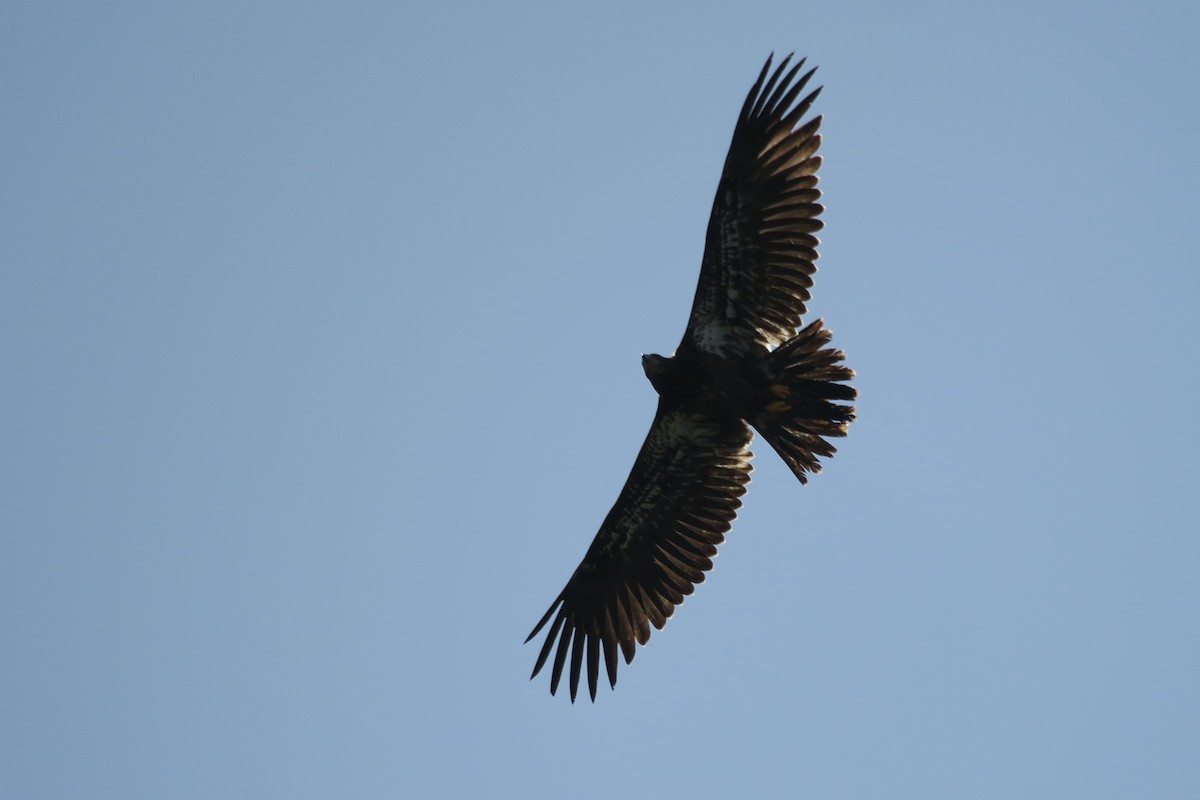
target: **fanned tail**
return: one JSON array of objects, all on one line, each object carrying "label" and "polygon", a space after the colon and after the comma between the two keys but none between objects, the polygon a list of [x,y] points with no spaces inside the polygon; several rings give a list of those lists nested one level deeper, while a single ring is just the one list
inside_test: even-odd
[{"label": "fanned tail", "polygon": [[821,466],[818,457],[831,457],[837,451],[827,438],[845,436],[850,422],[855,418],[854,408],[838,401],[853,401],[857,395],[856,389],[844,383],[854,378],[854,372],[842,364],[844,352],[828,347],[832,335],[821,320],[816,320],[771,353],[766,360],[769,381],[762,411],[749,421],[779,454],[802,483],[806,483],[808,473],[820,472]]}]

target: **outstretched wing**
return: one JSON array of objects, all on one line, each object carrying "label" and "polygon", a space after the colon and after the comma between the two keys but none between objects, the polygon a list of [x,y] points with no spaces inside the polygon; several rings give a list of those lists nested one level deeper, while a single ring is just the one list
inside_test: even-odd
[{"label": "outstretched wing", "polygon": [[738,419],[713,419],[680,410],[665,409],[662,402],[626,484],[583,559],[560,595],[527,638],[526,643],[554,619],[531,676],[536,676],[555,649],[550,692],[556,693],[570,651],[570,696],[574,702],[586,653],[589,696],[596,697],[601,649],[611,687],[616,685],[618,646],[627,664],[634,658],[637,643],[647,643],[651,625],[661,630],[676,608],[712,568],[712,559],[735,517],[751,471],[749,443],[753,433]]},{"label": "outstretched wing", "polygon": [[796,102],[815,69],[798,78],[804,59],[788,69],[790,55],[772,72],[769,58],[743,105],[712,208],[699,282],[689,322],[680,348],[692,347],[728,356],[747,353],[762,347],[771,349],[793,336],[806,309],[819,242],[813,234],[822,228],[817,174],[820,116],[796,127],[821,90],[817,88]]}]

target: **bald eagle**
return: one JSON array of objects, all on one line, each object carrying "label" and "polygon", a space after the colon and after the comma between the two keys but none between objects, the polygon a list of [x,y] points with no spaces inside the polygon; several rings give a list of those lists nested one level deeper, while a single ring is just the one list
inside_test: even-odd
[{"label": "bald eagle", "polygon": [[854,415],[855,390],[845,383],[854,377],[841,351],[829,348],[830,334],[819,319],[799,330],[815,273],[821,206],[817,179],[820,117],[801,122],[821,90],[817,88],[798,99],[814,73],[787,57],[772,71],[769,57],[743,104],[715,197],[694,303],[684,336],[672,357],[644,355],[643,368],[659,397],[656,415],[624,488],[569,582],[525,641],[551,624],[531,677],[535,677],[553,654],[550,691],[555,693],[569,661],[570,698],[574,702],[585,662],[590,696],[595,701],[601,657],[611,686],[615,688],[619,651],[628,665],[654,627],[661,630],[677,606],[701,583],[741,504],[751,473],[749,444],[756,429],[803,483],[836,451],[827,438],[844,436]]}]

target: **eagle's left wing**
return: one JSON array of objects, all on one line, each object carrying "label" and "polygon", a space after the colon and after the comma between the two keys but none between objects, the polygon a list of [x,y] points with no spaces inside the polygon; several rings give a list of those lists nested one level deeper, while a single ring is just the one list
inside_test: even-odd
[{"label": "eagle's left wing", "polygon": [[819,88],[798,99],[815,70],[800,74],[804,59],[789,68],[790,55],[772,72],[769,58],[747,97],[737,123],[712,208],[699,280],[689,323],[679,350],[690,347],[726,356],[747,354],[761,348],[772,349],[794,335],[805,312],[817,256],[815,232],[821,229],[818,181],[820,116],[798,125],[820,92]]},{"label": "eagle's left wing", "polygon": [[595,700],[602,649],[609,683],[615,688],[618,646],[627,664],[633,660],[637,643],[646,644],[652,625],[659,630],[712,566],[711,560],[735,516],[751,472],[749,444],[752,434],[745,423],[737,419],[715,419],[668,407],[660,401],[659,409],[626,484],[583,559],[560,595],[527,638],[527,642],[554,619],[531,676],[536,676],[555,649],[550,692],[556,692],[570,653],[570,696],[574,702],[586,653],[589,695]]}]

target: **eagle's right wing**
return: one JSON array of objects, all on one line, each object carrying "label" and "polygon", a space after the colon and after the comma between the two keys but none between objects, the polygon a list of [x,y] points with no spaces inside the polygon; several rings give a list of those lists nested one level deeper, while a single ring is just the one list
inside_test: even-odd
[{"label": "eagle's right wing", "polygon": [[821,229],[818,181],[820,116],[797,127],[819,93],[819,88],[797,100],[815,70],[799,75],[804,59],[788,69],[790,55],[771,74],[769,58],[747,97],[737,123],[712,208],[699,281],[689,322],[680,349],[690,347],[727,356],[746,354],[762,348],[771,349],[794,336],[807,307],[819,242],[814,234]]},{"label": "eagle's right wing", "polygon": [[637,643],[646,644],[652,625],[659,630],[712,566],[711,559],[735,517],[751,473],[749,442],[753,434],[744,422],[736,419],[715,419],[663,407],[662,402],[627,482],[584,558],[557,599],[527,638],[527,642],[554,619],[531,676],[536,676],[555,650],[550,691],[556,692],[570,651],[570,696],[574,702],[586,651],[589,695],[595,700],[602,649],[610,686],[616,684],[618,646],[629,664],[633,659]]}]

